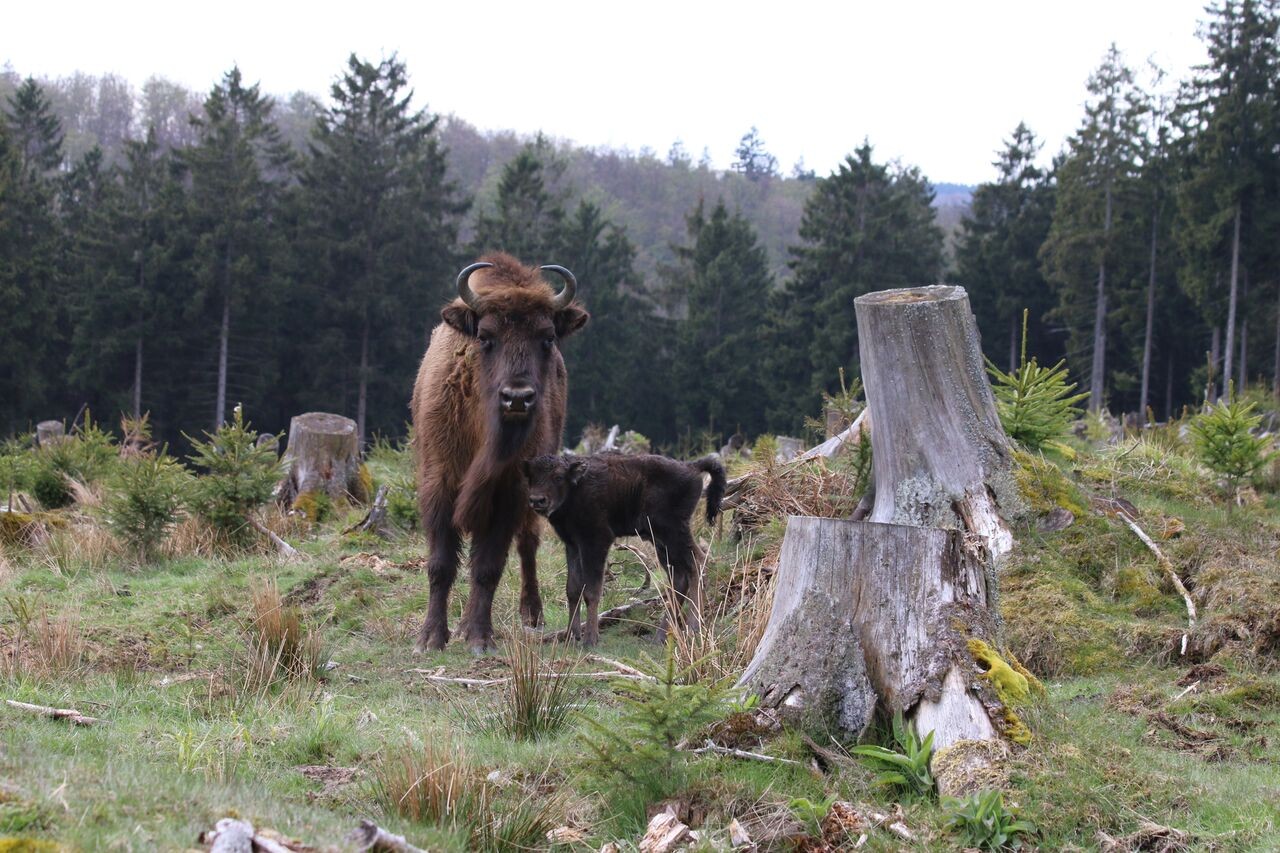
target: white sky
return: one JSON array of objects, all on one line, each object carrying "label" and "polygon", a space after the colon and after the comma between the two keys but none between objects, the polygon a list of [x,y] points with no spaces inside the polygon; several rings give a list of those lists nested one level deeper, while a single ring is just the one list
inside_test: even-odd
[{"label": "white sky", "polygon": [[705,145],[718,169],[726,167],[742,134],[754,124],[785,174],[799,157],[823,176],[868,136],[880,158],[918,165],[932,181],[975,183],[991,178],[993,152],[1021,119],[1045,141],[1045,161],[1079,122],[1085,81],[1113,40],[1137,69],[1151,56],[1179,79],[1204,56],[1195,33],[1203,0],[989,0],[842,2],[572,2],[561,0],[416,2],[183,2],[64,2],[10,4],[0,36],[0,57],[22,74],[119,73],[138,85],[153,72],[205,92],[234,62],[267,92],[284,95],[300,89],[324,96],[351,51],[373,60],[397,51],[407,64],[419,101],[434,112],[453,113],[485,130],[542,131],[584,145],[654,149],[661,156],[678,137],[696,160]]}]

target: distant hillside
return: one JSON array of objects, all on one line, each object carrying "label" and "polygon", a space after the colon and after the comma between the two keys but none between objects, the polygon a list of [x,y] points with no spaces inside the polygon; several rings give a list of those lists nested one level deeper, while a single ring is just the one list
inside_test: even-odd
[{"label": "distant hillside", "polygon": [[[717,171],[688,159],[658,157],[654,152],[588,148],[557,139],[554,148],[564,167],[557,188],[568,207],[585,198],[599,204],[610,218],[624,226],[638,250],[638,268],[649,281],[673,258],[672,246],[685,242],[685,219],[701,199],[710,206],[720,199],[752,221],[771,260],[773,273],[781,283],[787,276],[788,247],[796,243],[804,205],[816,181],[810,178],[776,177],[755,181],[733,171]],[[140,90],[113,74],[100,77],[79,73],[67,77],[42,81],[64,126],[66,155],[73,161],[98,144],[109,162],[118,161],[124,140],[141,136],[146,125],[156,125],[162,144],[179,147],[195,139],[186,116],[199,108],[203,95],[158,77],[150,78]],[[441,122],[441,136],[448,151],[452,176],[473,201],[472,218],[491,204],[502,168],[531,137],[510,131],[483,132],[458,116],[446,116]],[[320,100],[308,93],[277,97],[275,116],[285,139],[299,151],[305,150],[311,127],[320,108]],[[962,184],[935,183],[937,219],[947,236],[948,254],[974,188]],[[21,75],[7,67],[0,71],[0,100],[8,99]]]}]

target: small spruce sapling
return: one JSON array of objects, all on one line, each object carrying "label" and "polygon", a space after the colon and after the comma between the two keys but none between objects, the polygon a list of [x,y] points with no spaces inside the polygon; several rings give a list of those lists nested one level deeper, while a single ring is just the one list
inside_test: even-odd
[{"label": "small spruce sapling", "polygon": [[189,460],[206,473],[197,478],[191,489],[191,501],[193,508],[231,542],[242,545],[250,537],[247,533],[249,514],[270,501],[275,487],[281,477],[281,464],[271,446],[257,446],[257,435],[244,420],[241,406],[236,405],[231,422],[223,424],[214,434],[206,433],[207,442],[186,436],[194,448]]},{"label": "small spruce sapling", "polygon": [[1077,384],[1067,382],[1068,374],[1064,360],[1049,368],[1040,367],[1034,357],[1029,362],[1026,357],[1028,312],[1024,309],[1020,360],[1019,367],[1012,372],[1002,371],[988,359],[987,369],[993,379],[993,390],[1001,423],[1009,436],[1031,450],[1038,450],[1066,433],[1074,417],[1081,410],[1074,405],[1088,398],[1088,393],[1071,394]]},{"label": "small spruce sapling", "polygon": [[1189,423],[1189,427],[1197,454],[1202,462],[1211,469],[1226,478],[1233,494],[1237,493],[1241,481],[1250,477],[1277,455],[1268,449],[1269,439],[1252,434],[1262,420],[1262,415],[1254,413],[1255,403],[1236,399],[1233,384],[1229,384],[1227,399],[1209,405]]},{"label": "small spruce sapling", "polygon": [[109,529],[144,563],[149,559],[177,522],[185,502],[190,484],[190,476],[186,469],[162,449],[157,453],[144,452],[124,462],[103,504],[103,513]]}]

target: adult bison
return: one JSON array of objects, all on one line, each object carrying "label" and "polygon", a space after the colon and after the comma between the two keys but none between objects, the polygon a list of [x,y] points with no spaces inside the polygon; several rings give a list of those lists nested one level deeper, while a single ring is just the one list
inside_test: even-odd
[{"label": "adult bison", "polygon": [[420,511],[430,547],[428,612],[416,644],[418,650],[443,648],[449,639],[447,598],[456,576],[463,533],[470,535],[471,588],[460,624],[462,635],[476,653],[486,651],[492,643],[492,602],[513,537],[520,557],[522,580],[520,610],[525,625],[541,623],[542,607],[535,574],[540,522],[529,506],[521,469],[522,460],[560,450],[567,394],[567,374],[558,345],[587,322],[589,314],[573,301],[577,283],[569,270],[553,265],[540,267],[565,279],[564,289],[557,295],[536,270],[505,254],[492,254],[462,270],[457,279],[458,297],[441,311],[442,321],[434,330],[415,383],[412,402]]}]

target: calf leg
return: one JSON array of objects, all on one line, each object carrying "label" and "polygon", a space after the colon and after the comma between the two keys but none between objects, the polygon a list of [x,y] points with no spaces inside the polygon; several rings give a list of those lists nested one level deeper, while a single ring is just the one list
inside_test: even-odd
[{"label": "calf leg", "polygon": [[456,577],[461,547],[461,537],[452,523],[452,506],[432,493],[429,501],[425,500],[422,514],[430,549],[427,571],[429,583],[429,598],[427,614],[415,644],[415,652],[443,649],[449,639],[448,618],[448,602],[450,591]]},{"label": "calf leg", "polygon": [[667,572],[669,581],[669,602],[664,615],[664,629],[669,615],[678,625],[696,633],[700,627],[700,614],[702,603],[702,587],[700,575],[700,551],[689,529],[685,527],[655,531],[655,549]]},{"label": "calf leg", "polygon": [[539,517],[534,513],[527,511],[524,520],[516,539],[516,546],[521,566],[521,587],[520,610],[523,624],[530,627],[538,627],[542,624],[543,608],[537,581],[536,557],[540,539],[539,531],[540,525]]},{"label": "calf leg", "polygon": [[589,647],[597,645],[599,641],[599,607],[602,596],[605,567],[610,543],[606,540],[603,544],[596,544],[582,549],[581,564],[583,569],[584,591],[587,607],[586,624],[583,634],[583,645]]},{"label": "calf leg", "polygon": [[572,640],[581,639],[580,612],[581,599],[584,587],[584,576],[580,560],[580,553],[576,547],[566,543],[567,576],[566,585],[566,593],[568,613],[567,637]]}]

